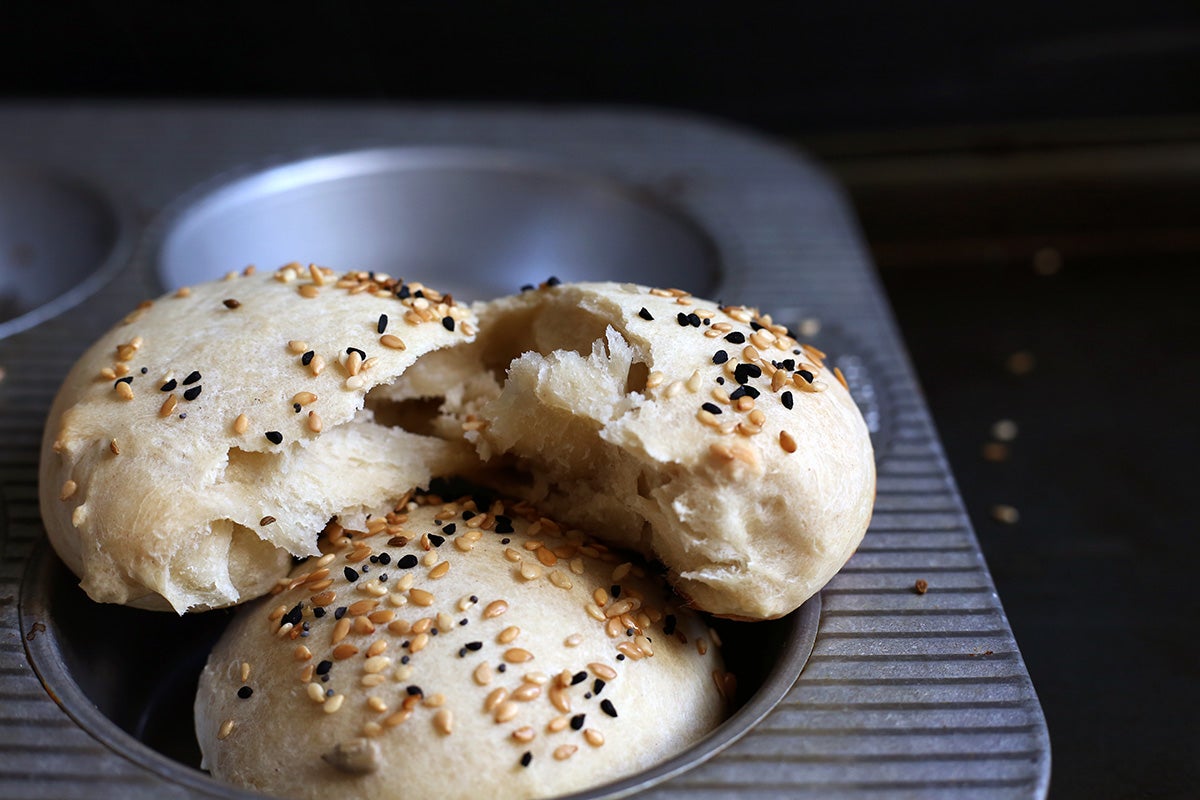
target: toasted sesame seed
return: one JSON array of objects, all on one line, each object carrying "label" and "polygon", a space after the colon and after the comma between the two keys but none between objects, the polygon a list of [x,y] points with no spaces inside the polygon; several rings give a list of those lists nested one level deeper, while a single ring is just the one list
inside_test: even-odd
[{"label": "toasted sesame seed", "polygon": [[331,638],[333,644],[340,642],[347,636],[350,630],[351,622],[351,618],[347,617],[343,617],[336,622]]},{"label": "toasted sesame seed", "polygon": [[342,694],[335,694],[327,699],[323,705],[323,711],[328,714],[336,713],[341,707],[346,697]]},{"label": "toasted sesame seed", "polygon": [[631,562],[625,562],[615,567],[612,573],[611,579],[614,583],[618,583],[628,575],[633,566]]},{"label": "toasted sesame seed", "polygon": [[1017,509],[1010,505],[1000,504],[992,507],[991,514],[994,519],[1002,523],[1009,524],[1014,524],[1019,521],[1020,515]]},{"label": "toasted sesame seed", "polygon": [[364,663],[363,668],[364,672],[371,674],[379,673],[388,668],[392,664],[392,659],[381,655],[376,655],[368,657]]},{"label": "toasted sesame seed", "polygon": [[351,657],[360,651],[357,647],[348,643],[343,643],[335,647],[332,652],[334,659],[339,660],[344,660]]},{"label": "toasted sesame seed", "polygon": [[537,698],[541,693],[541,687],[538,683],[526,682],[512,692],[512,698],[517,701],[523,702],[527,702]]},{"label": "toasted sesame seed", "polygon": [[483,686],[490,684],[493,676],[493,671],[489,663],[485,662],[481,662],[473,672],[473,678],[478,685]]},{"label": "toasted sesame seed", "polygon": [[324,369],[326,363],[324,358],[319,355],[315,355],[310,361],[308,365],[310,371],[313,376],[319,376]]},{"label": "toasted sesame seed", "polygon": [[65,501],[71,498],[75,493],[77,489],[77,483],[73,480],[66,480],[62,486],[60,492],[60,500]]},{"label": "toasted sesame seed", "polygon": [[665,379],[664,373],[655,371],[649,374],[646,381],[646,386],[649,390],[662,384]]},{"label": "toasted sesame seed", "polygon": [[493,712],[496,708],[507,700],[508,696],[508,690],[502,687],[497,687],[488,694],[484,701],[484,710],[489,713]]},{"label": "toasted sesame seed", "polygon": [[780,431],[779,438],[780,445],[785,452],[790,453],[794,453],[797,449],[797,444],[794,438],[788,431],[784,430],[785,431]]},{"label": "toasted sesame seed", "polygon": [[558,588],[565,590],[569,590],[573,588],[573,584],[568,576],[560,570],[553,570],[548,574],[548,578],[551,583]]},{"label": "toasted sesame seed", "polygon": [[134,396],[133,391],[129,383],[124,382],[120,382],[116,384],[115,390],[122,400],[132,400]]},{"label": "toasted sesame seed", "polygon": [[311,284],[306,284],[299,286],[297,290],[300,296],[309,299],[316,298],[319,294],[319,289],[315,286]]},{"label": "toasted sesame seed", "polygon": [[433,594],[425,590],[413,588],[409,592],[409,599],[416,605],[424,607],[432,605],[435,599]]},{"label": "toasted sesame seed", "polygon": [[505,613],[509,607],[507,602],[503,600],[494,600],[485,607],[483,614],[483,619],[489,619],[497,617]]},{"label": "toasted sesame seed", "polygon": [[605,664],[598,662],[592,662],[587,665],[589,670],[598,677],[607,681],[611,681],[617,677],[616,671],[611,667]]},{"label": "toasted sesame seed", "polygon": [[564,714],[570,713],[571,709],[571,704],[569,695],[562,686],[554,685],[549,691],[549,697],[554,707]]},{"label": "toasted sesame seed", "polygon": [[515,718],[519,712],[520,708],[516,702],[510,701],[505,701],[497,706],[494,712],[494,721],[499,724],[508,722]]},{"label": "toasted sesame seed", "polygon": [[430,640],[430,636],[429,633],[420,633],[411,640],[409,648],[411,653],[417,653],[424,649],[428,644]]},{"label": "toasted sesame seed", "polygon": [[534,658],[533,654],[522,648],[510,648],[503,653],[504,660],[509,663],[526,663]]},{"label": "toasted sesame seed", "polygon": [[576,745],[565,744],[557,747],[554,751],[553,755],[556,760],[567,760],[579,749]]}]

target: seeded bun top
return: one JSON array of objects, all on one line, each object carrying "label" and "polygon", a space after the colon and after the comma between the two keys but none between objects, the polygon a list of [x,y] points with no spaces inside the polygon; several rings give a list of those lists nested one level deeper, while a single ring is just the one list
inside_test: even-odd
[{"label": "seeded bun top", "polygon": [[247,274],[177,292],[141,306],[90,348],[68,375],[48,416],[39,475],[42,514],[52,543],[93,600],[178,610],[228,605],[264,593],[288,568],[289,556],[315,553],[315,531],[334,515],[350,518],[436,476],[458,471],[472,458],[460,445],[374,424],[363,398],[376,385],[392,381],[424,354],[474,338],[473,314],[430,289],[364,273],[336,276],[331,270],[290,266],[272,274]]},{"label": "seeded bun top", "polygon": [[516,467],[524,477],[511,481],[498,471],[494,483],[504,491],[537,503],[559,518],[659,560],[669,568],[674,585],[699,608],[727,617],[759,619],[786,615],[821,588],[854,552],[870,520],[875,488],[874,460],[867,428],[839,373],[824,365],[824,353],[796,341],[785,327],[747,307],[724,307],[679,291],[610,283],[550,285],[480,307],[481,339],[454,355],[473,353],[485,369],[508,368],[504,381],[493,388],[490,400],[474,399],[468,435],[489,463]]},{"label": "seeded bun top", "polygon": [[373,518],[366,531],[354,533],[332,525],[321,540],[325,555],[297,567],[285,592],[242,607],[218,644],[201,676],[195,707],[197,736],[207,768],[220,780],[282,796],[302,798],[525,798],[557,795],[628,776],[687,748],[721,722],[732,686],[711,632],[639,564],[553,522],[526,505],[423,497]]}]

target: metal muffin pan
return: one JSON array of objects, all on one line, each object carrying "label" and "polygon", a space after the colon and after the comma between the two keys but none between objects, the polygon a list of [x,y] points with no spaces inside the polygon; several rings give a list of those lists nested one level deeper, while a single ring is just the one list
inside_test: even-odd
[{"label": "metal muffin pan", "polygon": [[[81,308],[0,340],[0,429],[0,495],[5,505],[0,532],[0,734],[0,797],[181,797],[238,795],[195,770],[188,695],[208,643],[224,622],[220,615],[185,620],[90,604],[46,546],[37,513],[36,466],[41,424],[59,380],[86,343],[147,295],[256,263],[264,269],[294,259],[424,278],[466,297],[493,295],[555,274],[564,279],[612,279],[667,284],[763,307],[788,324],[813,317],[826,323],[814,341],[844,365],[873,430],[881,481],[873,525],[856,557],[814,603],[787,619],[741,634],[739,625],[723,630],[748,688],[735,718],[692,751],[649,773],[585,795],[905,796],[1037,797],[1046,791],[1050,761],[1044,721],[854,225],[837,188],[802,158],[742,132],[701,121],[659,114],[290,107],[39,107],[0,107],[0,155],[31,152],[58,174],[81,175],[155,222],[132,230],[124,215],[115,240],[137,233],[140,245]],[[928,579],[929,594],[913,593],[915,578]],[[478,236],[453,236],[464,225]]]}]

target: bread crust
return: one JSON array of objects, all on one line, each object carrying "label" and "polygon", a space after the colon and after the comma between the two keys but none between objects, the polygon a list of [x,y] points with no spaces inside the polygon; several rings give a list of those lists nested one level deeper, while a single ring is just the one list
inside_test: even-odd
[{"label": "bread crust", "polygon": [[202,672],[195,707],[197,737],[208,769],[220,780],[282,796],[314,799],[337,794],[365,798],[524,798],[553,796],[616,780],[666,759],[698,741],[722,721],[733,686],[712,635],[699,617],[680,607],[662,580],[634,560],[552,522],[527,504],[499,504],[465,498],[447,504],[424,497],[388,515],[376,514],[372,528],[354,534],[335,527],[322,541],[326,556],[296,567],[289,590],[241,608]]},{"label": "bread crust", "polygon": [[39,478],[42,516],[52,544],[94,600],[184,611],[229,605],[266,592],[289,569],[290,557],[315,553],[314,533],[334,514],[350,518],[436,476],[464,470],[475,459],[458,443],[376,425],[363,400],[372,387],[393,381],[423,355],[474,338],[474,315],[428,288],[417,298],[420,284],[399,285],[385,277],[293,266],[275,273],[241,275],[170,294],[137,309],[94,344],[73,367],[55,399],[45,429]]},{"label": "bread crust", "polygon": [[[523,330],[502,386],[476,412],[484,424],[467,434],[487,462],[516,467],[522,477],[512,481],[505,472],[494,473],[495,486],[537,503],[568,523],[594,530],[613,543],[638,550],[668,566],[675,588],[709,613],[740,619],[776,618],[790,612],[815,593],[841,568],[860,542],[870,521],[875,491],[874,457],[867,427],[846,386],[814,347],[798,343],[787,329],[751,308],[718,305],[682,292],[611,282],[544,287],[479,307],[483,337],[475,349],[500,346],[491,329]],[[491,353],[480,360],[501,363],[511,354]]]}]

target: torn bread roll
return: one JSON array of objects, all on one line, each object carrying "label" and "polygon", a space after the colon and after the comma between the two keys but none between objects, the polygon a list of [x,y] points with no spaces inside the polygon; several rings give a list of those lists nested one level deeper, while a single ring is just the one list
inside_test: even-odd
[{"label": "torn bread roll", "polygon": [[183,611],[231,604],[266,593],[290,567],[290,557],[316,553],[314,532],[335,515],[350,519],[436,476],[460,472],[476,459],[464,445],[377,424],[363,402],[371,388],[392,381],[426,354],[473,339],[472,312],[430,289],[367,273],[334,274],[330,269],[290,265],[272,274],[245,274],[169,294],[134,311],[83,355],[62,385],[46,424],[39,477],[42,516],[53,545],[93,600]]},{"label": "torn bread roll", "polygon": [[494,472],[495,487],[539,504],[560,519],[665,563],[676,588],[702,610],[731,618],[759,619],[783,616],[812,596],[843,566],[862,539],[871,516],[875,491],[874,459],[867,427],[839,373],[824,363],[824,353],[796,341],[787,329],[749,307],[719,305],[684,293],[621,283],[548,285],[480,307],[480,341],[448,356],[475,359],[480,374],[502,376],[457,412],[484,460],[520,473]]},{"label": "torn bread roll", "polygon": [[212,653],[201,676],[195,706],[196,730],[206,768],[219,780],[272,794],[300,798],[533,798],[564,794],[634,774],[688,748],[721,723],[735,685],[725,670],[714,634],[644,567],[573,530],[562,528],[527,505],[463,498],[449,503],[428,495],[371,519],[364,531],[352,532],[332,524],[321,539],[325,555],[297,566],[286,591],[241,608]]}]

